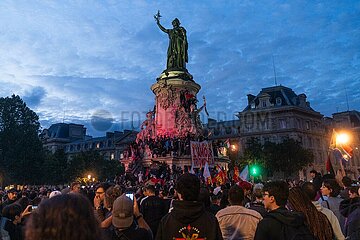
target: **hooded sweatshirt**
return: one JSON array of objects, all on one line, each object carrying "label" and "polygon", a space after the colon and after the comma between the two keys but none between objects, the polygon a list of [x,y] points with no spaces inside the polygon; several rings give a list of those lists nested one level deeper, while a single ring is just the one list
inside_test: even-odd
[{"label": "hooded sweatshirt", "polygon": [[345,234],[347,238],[351,240],[355,239],[359,239],[360,233],[360,197],[355,197],[357,198],[343,200],[340,204],[339,208],[340,212],[343,216],[347,218],[347,220],[345,226]]},{"label": "hooded sweatshirt", "polygon": [[290,212],[290,211],[282,207],[269,212],[259,223],[255,235],[255,240],[286,240],[284,234],[284,227],[285,225],[293,227],[297,229],[307,228],[304,223],[304,218],[302,214],[294,212]]},{"label": "hooded sweatshirt", "polygon": [[177,200],[173,202],[173,207],[172,211],[163,217],[158,228],[156,236],[156,240],[180,239],[215,240],[223,240],[218,221],[211,213],[207,212],[201,202],[187,201],[179,201]]}]

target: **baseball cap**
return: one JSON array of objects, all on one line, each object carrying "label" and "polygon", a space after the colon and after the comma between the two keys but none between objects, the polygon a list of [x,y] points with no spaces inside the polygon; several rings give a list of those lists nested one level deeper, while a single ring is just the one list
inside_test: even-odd
[{"label": "baseball cap", "polygon": [[61,192],[56,190],[54,191],[53,191],[50,193],[49,198],[51,198],[57,195],[61,195]]},{"label": "baseball cap", "polygon": [[132,200],[124,194],[123,194],[114,201],[113,205],[112,218],[113,216],[112,221],[113,225],[117,228],[122,229],[130,227],[133,222],[133,200]]}]

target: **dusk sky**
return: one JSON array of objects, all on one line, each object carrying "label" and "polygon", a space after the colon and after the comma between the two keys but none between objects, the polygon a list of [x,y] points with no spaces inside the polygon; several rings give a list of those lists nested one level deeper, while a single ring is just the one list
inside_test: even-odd
[{"label": "dusk sky", "polygon": [[[0,97],[19,95],[39,116],[43,129],[60,122],[85,124],[90,135],[101,136],[108,130],[119,130],[130,127],[129,120],[134,119],[136,128],[145,116],[145,112],[153,108],[154,96],[150,87],[165,68],[168,36],[158,29],[153,16],[160,10],[162,16],[161,22],[164,27],[171,28],[171,22],[176,16],[181,21],[181,25],[186,28],[189,45],[189,61],[187,68],[202,88],[198,95],[199,101],[204,94],[207,99],[207,107],[211,117],[220,120],[233,120],[237,112],[242,111],[247,105],[247,93],[256,95],[265,87],[274,86],[274,60],[278,84],[292,88],[297,94],[305,93],[313,109],[329,117],[333,113],[347,110],[347,95],[349,110],[360,110],[360,1],[351,0],[333,1],[300,0],[296,1],[264,0],[196,0],[163,1],[139,0],[58,1],[38,0],[21,1],[1,0],[0,7]],[[97,117],[109,119],[101,124],[91,124]]]}]

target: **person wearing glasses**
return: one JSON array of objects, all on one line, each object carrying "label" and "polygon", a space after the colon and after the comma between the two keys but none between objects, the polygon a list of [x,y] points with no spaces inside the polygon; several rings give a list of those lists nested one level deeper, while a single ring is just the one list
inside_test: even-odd
[{"label": "person wearing glasses", "polygon": [[288,200],[289,195],[289,191],[288,184],[284,181],[275,181],[266,183],[263,189],[263,202],[265,207],[268,211],[268,214],[258,223],[254,239],[257,240],[265,240],[263,239],[272,240],[299,239],[315,239],[305,224],[304,217],[301,213],[292,212],[285,208]]}]

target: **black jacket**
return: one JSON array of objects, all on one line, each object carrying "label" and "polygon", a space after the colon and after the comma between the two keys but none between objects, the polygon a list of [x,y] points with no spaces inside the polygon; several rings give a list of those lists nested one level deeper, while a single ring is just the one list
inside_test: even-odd
[{"label": "black jacket", "polygon": [[346,237],[351,240],[356,239],[360,239],[360,197],[355,197],[357,198],[343,200],[340,204],[339,208],[340,212],[343,216],[347,218],[347,220],[345,226],[345,233]]},{"label": "black jacket", "polygon": [[279,208],[269,212],[259,223],[256,231],[254,240],[286,240],[284,234],[284,226],[286,225],[291,226],[297,229],[303,228],[307,228],[304,222],[304,218],[302,214],[290,211],[284,208]]},{"label": "black jacket", "polygon": [[183,201],[179,201],[177,200],[173,202],[173,207],[172,211],[163,217],[160,223],[156,236],[156,240],[166,240],[178,238],[191,239],[197,239],[206,238],[206,240],[223,240],[218,221],[211,213],[207,212],[201,202]]},{"label": "black jacket", "polygon": [[113,229],[111,230],[105,231],[107,238],[103,239],[110,240],[133,240],[137,239],[146,240],[152,240],[152,233],[148,230],[141,228],[139,228],[133,221],[133,224],[128,228],[124,230]]},{"label": "black jacket", "polygon": [[156,196],[150,196],[145,198],[141,201],[140,210],[140,211],[143,215],[144,219],[146,222],[150,227],[155,237],[156,235],[157,229],[160,222],[163,216],[165,216],[167,212],[167,206],[164,200]]}]

